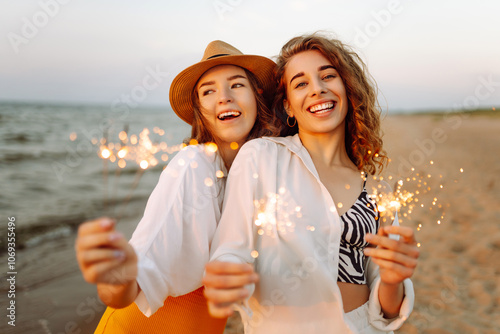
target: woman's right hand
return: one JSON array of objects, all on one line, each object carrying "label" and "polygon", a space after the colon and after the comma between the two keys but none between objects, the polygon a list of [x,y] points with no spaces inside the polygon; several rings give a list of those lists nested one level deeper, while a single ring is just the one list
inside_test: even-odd
[{"label": "woman's right hand", "polygon": [[131,283],[135,281],[137,276],[137,257],[133,248],[127,241],[123,235],[115,230],[115,220],[106,217],[102,217],[95,220],[82,223],[78,230],[78,235],[75,244],[76,254],[79,266],[85,280],[90,283],[97,284],[101,284],[122,285]]},{"label": "woman's right hand", "polygon": [[209,314],[216,318],[224,318],[233,314],[233,304],[240,302],[249,296],[249,292],[245,287],[246,285],[258,282],[259,278],[250,264],[242,264],[226,262],[212,261],[205,266],[205,275],[202,281],[205,287],[204,294],[208,301]]}]

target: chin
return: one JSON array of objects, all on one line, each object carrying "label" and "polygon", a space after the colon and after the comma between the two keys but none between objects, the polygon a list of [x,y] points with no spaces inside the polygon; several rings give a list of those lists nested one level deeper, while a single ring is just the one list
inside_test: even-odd
[{"label": "chin", "polygon": [[236,130],[235,131],[231,131],[231,133],[224,134],[224,135],[220,137],[222,141],[229,143],[236,142],[241,143],[239,142],[244,142],[249,135],[250,133],[249,129],[248,131],[240,130],[241,131]]}]

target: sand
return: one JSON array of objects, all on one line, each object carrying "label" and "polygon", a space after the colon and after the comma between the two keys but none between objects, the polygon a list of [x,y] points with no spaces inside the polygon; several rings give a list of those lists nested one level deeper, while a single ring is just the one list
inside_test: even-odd
[{"label": "sand", "polygon": [[[438,226],[439,215],[426,209],[415,210],[408,224],[417,228],[422,225],[416,236],[421,243],[421,255],[417,271],[413,279],[416,291],[415,311],[399,333],[500,333],[500,136],[500,117],[435,115],[423,116],[389,117],[385,122],[387,148],[396,163],[390,169],[394,172],[401,165],[402,158],[409,160],[413,156],[414,162],[418,162],[417,156],[426,156],[426,162],[415,167],[414,173],[431,174],[431,180],[443,185],[443,189],[434,186],[430,193],[426,194],[427,199],[435,197],[446,206],[444,218]],[[432,160],[435,164],[426,163]],[[444,177],[439,179],[439,173]]]},{"label": "sand", "polygon": [[[421,257],[413,280],[416,292],[416,302],[414,312],[398,333],[500,333],[500,143],[500,118],[487,116],[408,115],[386,117],[383,122],[385,146],[392,160],[386,174],[386,180],[393,184],[400,178],[406,181],[402,189],[417,190],[418,179],[431,189],[417,196],[425,208],[416,207],[408,217],[401,217],[404,224],[418,228],[417,237],[421,245]],[[18,251],[16,291],[16,327],[8,326],[4,315],[0,327],[0,333],[92,333],[104,308],[96,296],[95,287],[84,282],[78,270],[73,249],[74,235],[29,249]],[[139,218],[141,214],[120,221],[120,229],[129,237]],[[226,333],[243,333],[236,315],[228,323]],[[7,292],[5,282],[2,286],[2,310]],[[142,213],[141,203],[137,203],[137,212]],[[409,164],[414,165],[414,172],[409,169]],[[435,207],[430,203],[437,198]],[[2,263],[8,262],[2,255]]]}]

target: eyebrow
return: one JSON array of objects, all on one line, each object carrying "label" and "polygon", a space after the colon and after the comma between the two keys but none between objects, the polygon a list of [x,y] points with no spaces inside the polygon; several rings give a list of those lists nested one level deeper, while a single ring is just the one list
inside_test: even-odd
[{"label": "eyebrow", "polygon": [[212,85],[215,84],[215,81],[207,81],[209,82],[205,82],[201,84],[198,88],[199,89],[203,87],[204,86]]},{"label": "eyebrow", "polygon": [[245,76],[237,74],[237,75],[232,76],[227,79],[229,81],[240,78],[244,79],[248,79]]},{"label": "eyebrow", "polygon": [[[318,70],[319,72],[328,69],[334,69],[335,71],[335,67],[333,65],[327,64],[329,65],[324,65],[319,67]],[[304,72],[300,72],[291,78],[290,83],[291,84],[293,80],[294,80],[305,75]]]},{"label": "eyebrow", "polygon": [[[227,81],[231,81],[239,78],[246,79],[248,79],[245,76],[238,74],[227,78]],[[207,81],[209,82],[205,82],[198,86],[198,89],[202,88],[203,86],[214,85],[215,83],[215,81]]]},{"label": "eyebrow", "polygon": [[294,80],[300,77],[304,76],[304,72],[300,72],[298,73],[292,77],[291,81],[290,79],[290,85],[293,81]]},{"label": "eyebrow", "polygon": [[319,66],[319,71],[322,71],[328,69],[334,69],[335,71],[335,67],[332,65],[324,65],[320,67]]}]

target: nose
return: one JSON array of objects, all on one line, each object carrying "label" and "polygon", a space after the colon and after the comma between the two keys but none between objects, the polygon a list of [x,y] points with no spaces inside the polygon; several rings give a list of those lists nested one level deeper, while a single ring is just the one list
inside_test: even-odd
[{"label": "nose", "polygon": [[326,89],[324,83],[321,79],[322,78],[312,78],[309,85],[310,91],[310,95],[313,96],[320,95],[324,93],[326,93]]},{"label": "nose", "polygon": [[224,89],[220,89],[218,93],[218,102],[219,104],[223,104],[227,103],[232,102],[232,96],[230,90],[226,88],[222,88]]}]

